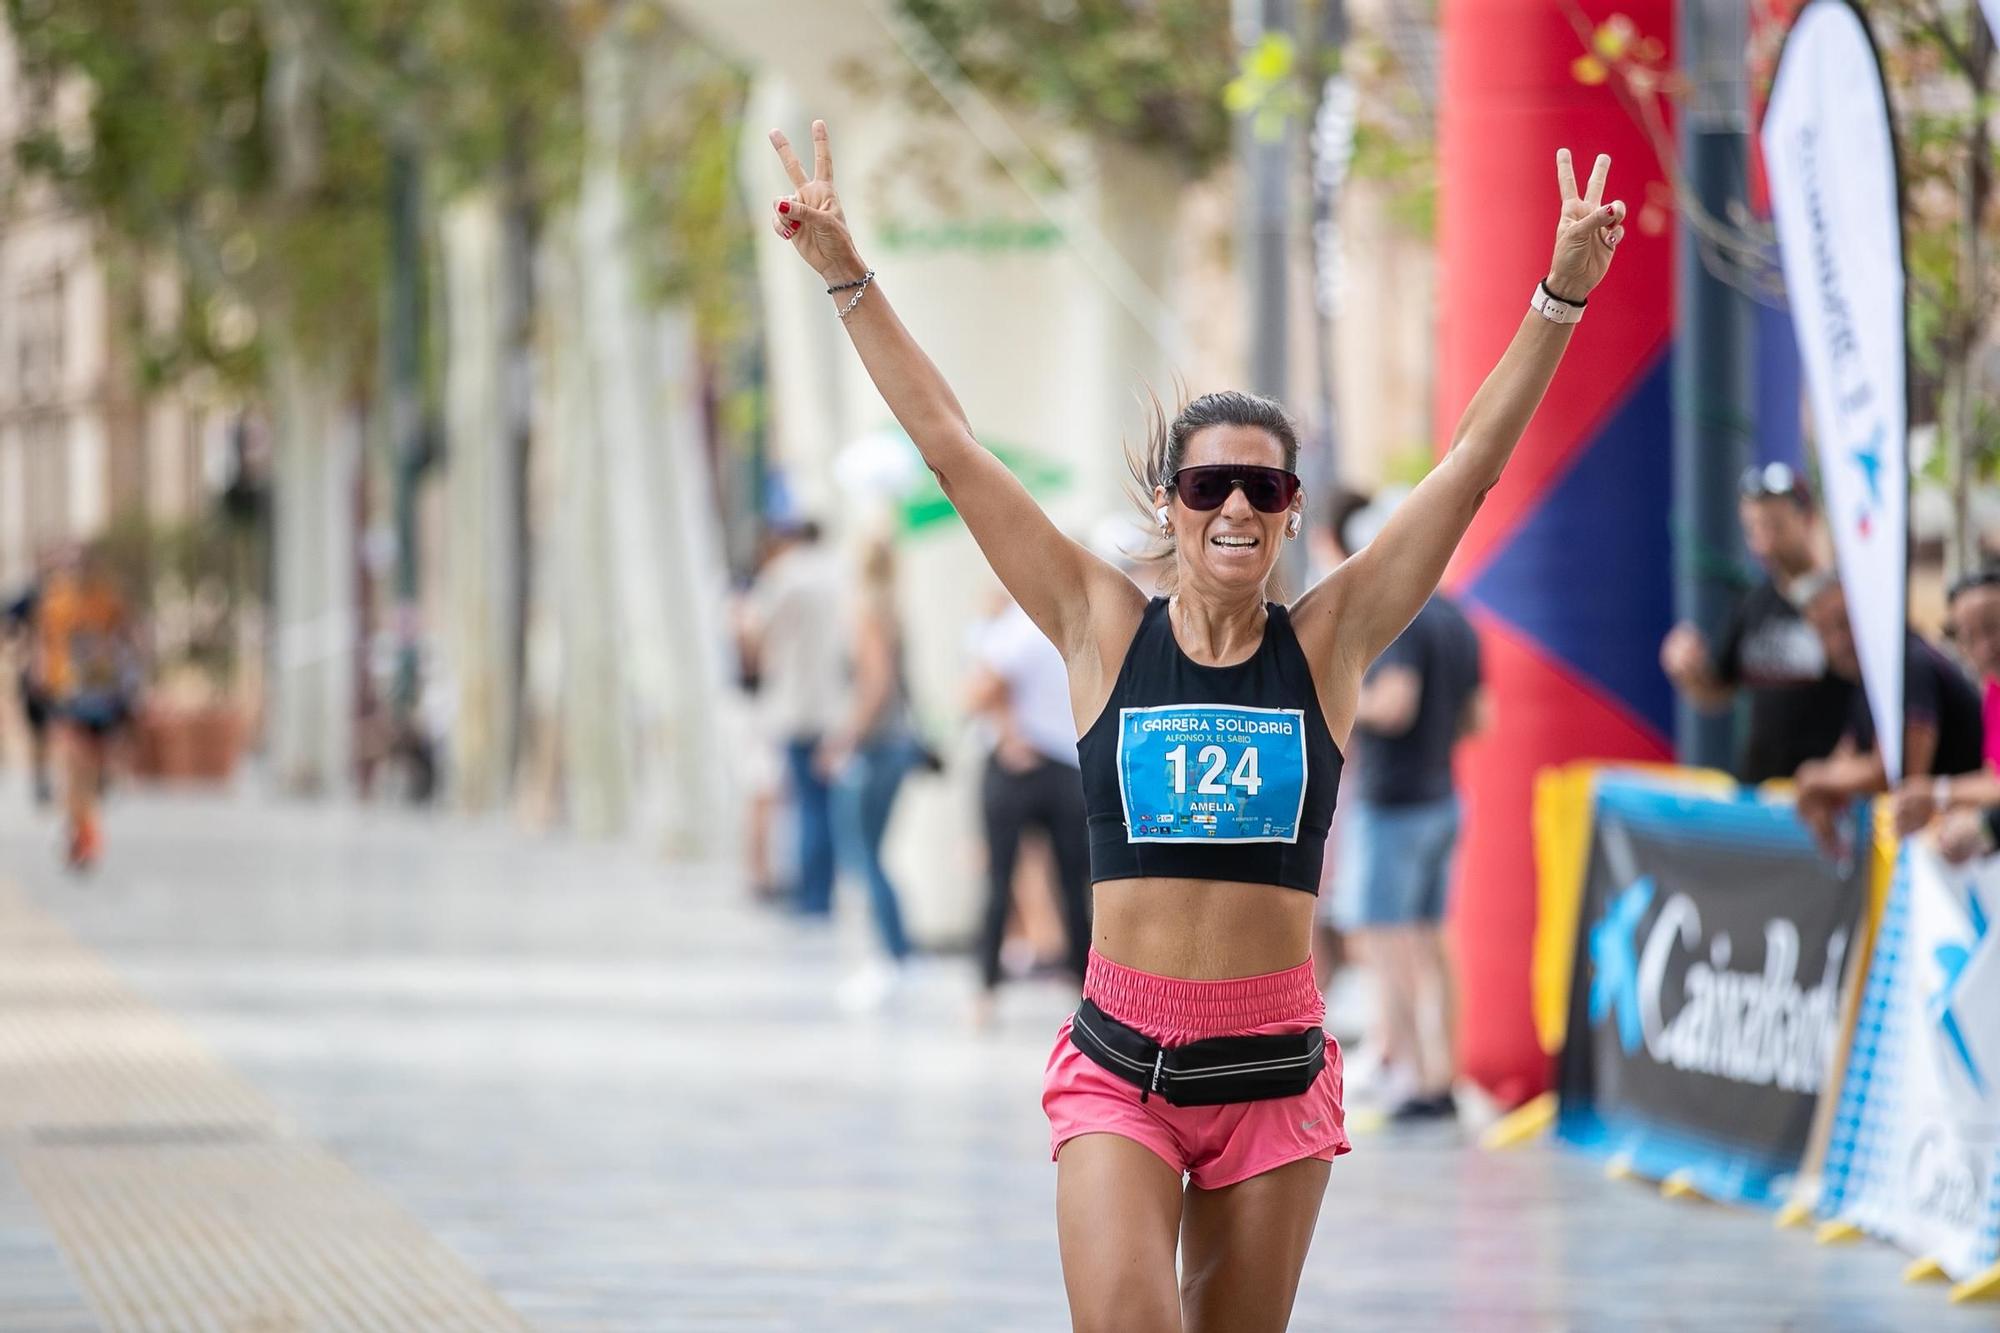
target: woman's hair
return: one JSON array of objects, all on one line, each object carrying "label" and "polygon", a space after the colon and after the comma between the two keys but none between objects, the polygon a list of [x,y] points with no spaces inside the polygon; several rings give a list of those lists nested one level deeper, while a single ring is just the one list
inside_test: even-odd
[{"label": "woman's hair", "polygon": [[[1149,529],[1157,533],[1155,487],[1170,487],[1174,474],[1181,468],[1188,442],[1196,433],[1211,426],[1228,425],[1260,428],[1271,434],[1281,447],[1283,469],[1296,472],[1300,449],[1296,425],[1282,405],[1271,399],[1235,390],[1212,392],[1187,400],[1183,388],[1179,410],[1171,417],[1157,395],[1148,389],[1148,436],[1142,452],[1127,446],[1127,461],[1134,484],[1133,497],[1143,512]],[[1167,560],[1174,554],[1171,537],[1160,537],[1146,554],[1147,559]],[[1162,586],[1173,581],[1169,573]]]}]

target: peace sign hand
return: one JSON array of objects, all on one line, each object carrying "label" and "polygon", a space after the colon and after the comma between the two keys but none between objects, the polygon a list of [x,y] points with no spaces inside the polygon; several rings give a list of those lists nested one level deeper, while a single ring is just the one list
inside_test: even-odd
[{"label": "peace sign hand", "polygon": [[1571,302],[1584,300],[1606,275],[1616,246],[1624,239],[1626,210],[1624,202],[1600,203],[1611,163],[1609,155],[1598,154],[1585,193],[1578,195],[1569,149],[1557,153],[1557,171],[1563,201],[1554,252],[1547,283],[1552,296]]},{"label": "peace sign hand", "polygon": [[862,267],[833,186],[831,154],[825,121],[816,119],[812,124],[815,159],[814,175],[809,179],[785,135],[775,129],[768,135],[794,188],[793,195],[773,200],[772,227],[781,238],[790,240],[801,257],[829,282],[847,281],[860,276]]}]

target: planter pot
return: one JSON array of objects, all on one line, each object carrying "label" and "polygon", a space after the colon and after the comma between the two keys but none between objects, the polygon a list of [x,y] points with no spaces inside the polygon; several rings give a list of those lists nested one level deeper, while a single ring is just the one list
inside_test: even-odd
[{"label": "planter pot", "polygon": [[138,777],[164,782],[224,782],[232,775],[243,745],[245,726],[235,710],[221,706],[194,708],[149,708],[140,715],[135,728],[134,766]]}]

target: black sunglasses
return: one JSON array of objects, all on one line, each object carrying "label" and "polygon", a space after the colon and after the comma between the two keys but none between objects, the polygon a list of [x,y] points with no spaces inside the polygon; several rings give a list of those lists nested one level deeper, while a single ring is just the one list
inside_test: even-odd
[{"label": "black sunglasses", "polygon": [[1289,507],[1298,493],[1301,484],[1298,476],[1282,469],[1257,466],[1209,465],[1182,468],[1173,475],[1170,485],[1187,508],[1197,511],[1212,511],[1225,504],[1232,487],[1240,487],[1249,503],[1258,511],[1269,514],[1281,513]]},{"label": "black sunglasses", "polygon": [[1748,467],[1740,476],[1738,488],[1739,496],[1744,499],[1786,498],[1803,501],[1810,495],[1803,479],[1789,464],[1780,461]]}]

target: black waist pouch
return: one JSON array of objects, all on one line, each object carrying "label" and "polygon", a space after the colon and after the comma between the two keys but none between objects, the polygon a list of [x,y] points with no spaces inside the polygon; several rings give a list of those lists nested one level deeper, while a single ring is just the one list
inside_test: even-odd
[{"label": "black waist pouch", "polygon": [[1106,1014],[1086,997],[1072,1018],[1071,1043],[1100,1067],[1141,1089],[1141,1102],[1156,1093],[1172,1105],[1184,1107],[1220,1105],[1297,1096],[1307,1091],[1325,1066],[1325,1033],[1316,1028],[1302,1033],[1211,1038],[1177,1047],[1165,1047]]}]

